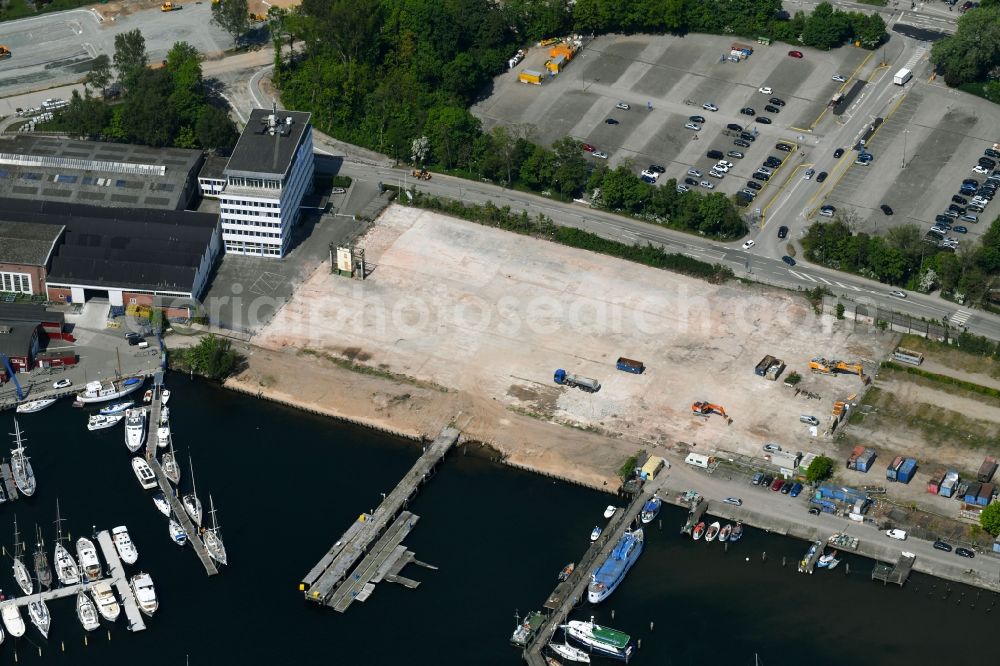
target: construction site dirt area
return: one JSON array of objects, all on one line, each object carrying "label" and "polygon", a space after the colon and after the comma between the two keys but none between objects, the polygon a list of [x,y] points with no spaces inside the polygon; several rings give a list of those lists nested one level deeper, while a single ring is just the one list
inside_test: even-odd
[{"label": "construction site dirt area", "polygon": [[[800,416],[814,414],[822,425],[829,422],[833,403],[859,392],[863,384],[857,375],[819,376],[808,373],[809,360],[815,356],[869,363],[886,355],[890,338],[853,330],[853,324],[817,314],[802,295],[733,282],[720,285],[403,206],[390,206],[357,245],[364,248],[370,275],[362,281],[331,274],[326,265],[315,272],[253,341],[262,348],[348,360],[387,376],[401,376],[503,408],[509,413],[557,423],[618,439],[624,452],[661,445],[710,452],[726,450],[759,454],[764,442],[819,452],[825,448]],[[497,419],[496,429],[481,436],[516,459],[519,437]],[[753,370],[768,353],[782,359],[789,367],[777,382],[757,376]],[[556,369],[600,384],[596,392],[553,382]],[[694,416],[691,406],[700,400],[723,408],[732,422],[715,413]],[[554,429],[567,457],[573,458],[574,429]],[[641,375],[615,368],[620,356],[645,364]],[[800,391],[784,385],[781,380],[795,370],[804,376]],[[476,413],[466,414],[475,429]]]}]

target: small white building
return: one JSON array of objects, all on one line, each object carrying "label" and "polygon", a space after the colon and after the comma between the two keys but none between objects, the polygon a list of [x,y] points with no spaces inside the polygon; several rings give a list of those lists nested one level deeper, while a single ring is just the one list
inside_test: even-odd
[{"label": "small white building", "polygon": [[309,113],[302,112],[255,109],[252,114],[224,170],[225,184],[219,195],[222,237],[226,253],[279,258],[284,257],[289,248],[293,228],[300,220],[300,205],[304,195],[312,190],[314,169],[312,132]]}]

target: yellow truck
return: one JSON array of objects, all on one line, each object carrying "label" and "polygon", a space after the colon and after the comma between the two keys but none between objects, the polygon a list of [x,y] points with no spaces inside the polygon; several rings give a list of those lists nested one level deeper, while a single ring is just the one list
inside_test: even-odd
[{"label": "yellow truck", "polygon": [[542,71],[524,69],[520,72],[518,81],[522,83],[528,83],[537,85],[541,85],[546,75]]},{"label": "yellow truck", "polygon": [[161,4],[161,12],[169,12],[181,9],[181,5],[168,1]]}]

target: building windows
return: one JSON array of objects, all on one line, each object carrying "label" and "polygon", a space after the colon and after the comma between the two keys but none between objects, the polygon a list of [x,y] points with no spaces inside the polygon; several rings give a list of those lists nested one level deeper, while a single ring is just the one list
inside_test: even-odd
[{"label": "building windows", "polygon": [[30,274],[6,272],[0,272],[0,291],[24,293],[28,294],[32,293]]}]

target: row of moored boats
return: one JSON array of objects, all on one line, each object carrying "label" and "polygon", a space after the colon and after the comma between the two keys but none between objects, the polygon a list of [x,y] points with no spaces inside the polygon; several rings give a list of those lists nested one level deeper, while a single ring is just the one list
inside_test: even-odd
[{"label": "row of moored boats", "polygon": [[734,524],[727,523],[723,525],[718,521],[713,522],[706,529],[706,523],[703,521],[695,525],[692,532],[692,538],[697,541],[703,538],[707,542],[711,542],[717,540],[720,542],[734,542],[738,541],[742,538],[744,529],[742,521],[738,521]]}]

